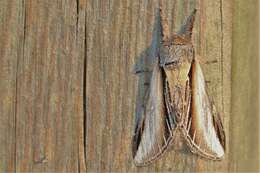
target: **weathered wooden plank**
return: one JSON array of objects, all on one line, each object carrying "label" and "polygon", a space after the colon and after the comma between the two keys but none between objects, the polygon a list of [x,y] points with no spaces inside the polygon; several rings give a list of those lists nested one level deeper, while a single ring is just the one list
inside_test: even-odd
[{"label": "weathered wooden plank", "polygon": [[16,135],[15,130],[16,116],[16,96],[17,84],[17,70],[18,60],[22,53],[23,33],[23,5],[22,1],[8,0],[0,1],[0,106],[0,168],[0,172],[11,172],[15,171],[15,166],[16,162],[15,158],[16,146]]},{"label": "weathered wooden plank", "polygon": [[17,72],[18,79],[17,84],[17,102],[16,125],[16,172],[71,172],[84,171],[83,148],[83,80],[84,56],[85,14],[83,1],[56,1],[26,0],[24,6],[25,10],[24,27],[24,52],[20,55]]},{"label": "weathered wooden plank", "polygon": [[[243,2],[239,0],[232,1],[188,0],[163,0],[163,10],[168,19],[171,31],[177,31],[180,25],[194,8],[198,9],[197,18],[195,26],[193,40],[197,54],[201,57],[202,67],[208,82],[209,92],[219,111],[224,122],[227,138],[227,148],[225,160],[219,162],[207,161],[190,154],[185,146],[180,149],[172,148],[163,158],[151,165],[143,168],[137,168],[133,165],[131,153],[131,139],[133,132],[136,111],[143,102],[145,94],[149,88],[149,82],[150,72],[134,76],[133,71],[141,69],[150,71],[156,62],[159,40],[158,0],[149,1],[113,0],[106,1],[98,0],[53,1],[27,0],[21,1],[8,0],[0,2],[0,98],[1,102],[0,113],[1,124],[0,129],[0,172],[76,172],[85,172],[85,159],[88,172],[105,172],[109,171],[120,172],[162,172],[166,171],[183,172],[212,172],[257,171],[259,158],[257,154],[259,150],[256,136],[258,131],[257,116],[258,111],[256,94],[258,90],[256,69],[258,64],[257,55],[257,1],[252,0]],[[234,9],[232,79],[231,78],[231,55],[232,9]],[[231,80],[232,82],[232,115],[230,112]],[[86,153],[84,157],[84,142]]]},{"label": "weathered wooden plank", "polygon": [[233,22],[234,20],[233,33],[232,70],[232,109],[231,126],[230,130],[231,134],[230,147],[231,153],[230,160],[230,171],[235,172],[259,172],[259,98],[256,97],[259,93],[259,56],[258,52],[259,48],[259,42],[258,38],[259,30],[258,5],[259,1],[255,0],[244,1],[242,0],[234,0],[234,15]]},{"label": "weathered wooden plank", "polygon": [[[87,19],[86,23],[87,29],[87,48],[86,52],[87,56],[86,95],[87,95],[86,104],[87,109],[86,116],[87,120],[86,129],[86,150],[87,170],[92,171],[146,172],[157,171],[182,171],[186,172],[215,171],[225,171],[228,167],[228,152],[226,160],[219,162],[207,161],[199,159],[195,156],[191,155],[186,148],[176,151],[172,150],[163,157],[162,159],[147,167],[141,168],[137,168],[133,165],[131,153],[131,139],[133,132],[136,109],[143,102],[144,96],[148,88],[147,83],[151,74],[147,73],[136,76],[132,73],[134,69],[151,70],[153,65],[156,61],[159,39],[158,35],[159,29],[158,9],[159,1],[131,1],[127,0],[121,1],[114,0],[106,1],[93,1],[88,1],[87,8]],[[225,128],[228,136],[229,123],[230,91],[231,23],[231,1],[219,1],[199,0],[201,1],[187,0],[183,1],[179,0],[171,1],[163,0],[164,5],[163,10],[168,18],[169,23],[172,31],[177,31],[181,24],[194,8],[198,9],[197,19],[194,32],[194,42],[197,54],[201,56],[203,69],[208,82],[209,92],[224,120]]]}]

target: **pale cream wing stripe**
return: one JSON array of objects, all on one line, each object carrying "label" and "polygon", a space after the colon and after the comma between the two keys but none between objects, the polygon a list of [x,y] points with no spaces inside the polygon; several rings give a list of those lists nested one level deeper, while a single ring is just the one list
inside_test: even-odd
[{"label": "pale cream wing stripe", "polygon": [[183,129],[184,134],[191,149],[191,151],[197,153],[202,156],[211,159],[218,160],[223,158],[224,154],[225,141],[225,137],[223,127],[220,118],[213,114],[211,104],[206,91],[206,87],[204,78],[201,67],[196,59],[192,62],[191,73],[191,96],[192,94],[190,113],[186,116],[190,116],[185,124],[185,126]]},{"label": "pale cream wing stripe", "polygon": [[164,84],[162,70],[157,63],[153,70],[153,74],[152,74],[149,93],[147,102],[144,108],[144,114],[143,112],[144,117],[138,126],[133,139],[133,153],[134,163],[138,166],[143,166],[148,164],[162,155],[171,141],[172,135],[172,128],[170,123],[166,117],[167,113],[164,100]]}]

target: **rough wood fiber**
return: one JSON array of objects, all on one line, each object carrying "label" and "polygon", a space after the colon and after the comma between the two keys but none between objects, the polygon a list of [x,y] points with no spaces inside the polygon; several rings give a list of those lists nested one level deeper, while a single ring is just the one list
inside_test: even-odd
[{"label": "rough wood fiber", "polygon": [[[87,43],[86,56],[87,60],[86,83],[86,105],[87,109],[86,116],[86,154],[87,170],[95,172],[106,171],[127,172],[175,171],[182,172],[202,172],[219,171],[223,172],[228,170],[229,148],[227,148],[226,158],[220,162],[216,162],[199,159],[195,156],[191,155],[186,148],[180,151],[172,151],[167,153],[162,159],[147,167],[141,168],[137,168],[133,165],[131,151],[131,138],[133,133],[135,114],[136,108],[142,104],[149,85],[150,70],[156,61],[156,56],[158,49],[159,37],[158,0],[146,1],[134,1],[128,0],[120,1],[116,0],[104,1],[96,1],[92,0],[87,2],[87,18],[86,23]],[[218,1],[202,0],[198,1],[190,0],[175,0],[173,1],[163,0],[163,10],[167,17],[169,22],[171,31],[177,31],[186,18],[194,8],[198,9],[193,41],[195,45],[197,54],[201,56],[202,65],[209,88],[209,93],[221,113],[224,120],[225,127],[228,137],[230,104],[230,82],[231,78],[230,74],[231,44],[231,1]],[[144,70],[149,72],[137,75],[132,74],[134,70]]]},{"label": "rough wood fiber", "polygon": [[15,126],[16,128],[16,101],[17,79],[17,72],[18,58],[22,52],[23,32],[23,27],[17,27],[19,26],[23,26],[23,3],[13,0],[8,1],[0,1],[0,106],[0,145],[0,172],[12,172],[15,170],[15,166],[16,138]]}]

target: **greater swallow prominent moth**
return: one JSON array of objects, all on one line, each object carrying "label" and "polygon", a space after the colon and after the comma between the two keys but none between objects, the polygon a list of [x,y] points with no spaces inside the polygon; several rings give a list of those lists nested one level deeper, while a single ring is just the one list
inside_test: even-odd
[{"label": "greater swallow prominent moth", "polygon": [[145,104],[143,108],[143,113],[141,117],[136,123],[134,135],[132,141],[132,151],[134,163],[138,166],[145,166],[161,156],[173,142],[177,131],[181,133],[190,149],[192,153],[195,153],[207,159],[218,160],[222,159],[225,151],[225,135],[222,123],[219,115],[215,110],[214,106],[209,99],[206,89],[205,80],[199,62],[196,58],[192,42],[192,32],[196,10],[188,17],[186,22],[178,33],[170,37],[167,21],[161,10],[160,11],[162,33],[161,31],[162,40],[160,46],[158,58],[158,62],[153,69],[148,96]]}]

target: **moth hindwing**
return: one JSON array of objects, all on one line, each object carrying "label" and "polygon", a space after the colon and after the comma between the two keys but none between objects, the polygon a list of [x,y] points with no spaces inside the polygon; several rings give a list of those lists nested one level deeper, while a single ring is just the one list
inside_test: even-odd
[{"label": "moth hindwing", "polygon": [[160,48],[158,63],[154,67],[152,74],[149,91],[145,106],[143,107],[142,114],[136,116],[140,117],[136,124],[134,137],[132,143],[132,150],[134,162],[137,166],[143,166],[148,164],[162,155],[172,143],[175,138],[176,132],[180,132],[188,145],[191,151],[207,159],[219,160],[223,158],[225,147],[225,135],[222,123],[218,114],[213,110],[213,106],[210,101],[206,91],[206,87],[204,77],[199,63],[195,56],[194,50],[191,39],[196,10],[188,17],[186,22],[178,33],[173,35],[170,38],[168,26],[166,22],[166,18],[162,15],[162,11],[160,11],[162,24],[162,41]]}]

